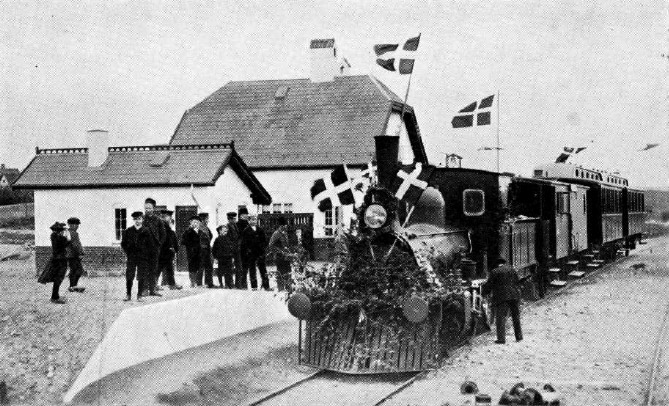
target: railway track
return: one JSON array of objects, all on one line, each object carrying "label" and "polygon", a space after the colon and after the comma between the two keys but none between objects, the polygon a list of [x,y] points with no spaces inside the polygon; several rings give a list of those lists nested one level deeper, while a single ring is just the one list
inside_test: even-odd
[{"label": "railway track", "polygon": [[665,405],[669,400],[669,389],[661,383],[666,378],[669,373],[669,337],[669,304],[667,304],[660,331],[656,339],[654,352],[649,377],[644,405],[648,406],[659,405]]}]

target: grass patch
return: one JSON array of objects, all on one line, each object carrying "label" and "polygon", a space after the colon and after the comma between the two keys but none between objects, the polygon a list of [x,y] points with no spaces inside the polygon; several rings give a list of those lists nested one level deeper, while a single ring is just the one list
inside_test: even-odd
[{"label": "grass patch", "polygon": [[0,219],[0,228],[25,229],[34,229],[34,216],[24,217],[8,218]]}]

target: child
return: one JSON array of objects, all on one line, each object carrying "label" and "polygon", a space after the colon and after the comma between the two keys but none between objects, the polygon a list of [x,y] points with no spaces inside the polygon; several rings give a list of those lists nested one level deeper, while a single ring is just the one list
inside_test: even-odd
[{"label": "child", "polygon": [[215,241],[213,246],[212,253],[218,262],[218,271],[217,275],[220,287],[223,288],[223,283],[222,278],[225,277],[225,287],[229,289],[234,288],[233,273],[233,259],[235,255],[235,247],[233,242],[228,233],[228,226],[222,225],[217,228],[218,236]]}]

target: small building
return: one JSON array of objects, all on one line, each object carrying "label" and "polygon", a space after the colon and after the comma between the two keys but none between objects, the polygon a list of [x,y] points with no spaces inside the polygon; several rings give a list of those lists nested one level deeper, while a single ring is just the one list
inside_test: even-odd
[{"label": "small building", "polygon": [[20,173],[19,169],[13,168],[7,168],[4,164],[0,164],[0,189],[8,188],[11,189],[13,183],[18,177]]},{"label": "small building", "polygon": [[[271,197],[238,154],[233,143],[210,144],[109,147],[109,134],[102,130],[92,130],[87,133],[87,148],[37,149],[35,156],[16,182],[15,188],[35,189],[35,238],[37,266],[40,270],[51,254],[49,226],[56,221],[64,222],[72,215],[81,219],[80,235],[86,251],[84,265],[87,270],[122,271],[126,259],[120,247],[122,231],[133,223],[130,214],[134,211],[143,211],[145,198],[152,197],[160,205],[175,211],[176,232],[179,236],[188,227],[189,217],[204,210],[210,213],[210,229],[226,222],[225,212],[236,211],[241,205],[254,207],[271,204]],[[184,250],[180,250],[177,263],[180,270],[185,270]]]},{"label": "small building", "polygon": [[348,75],[349,64],[338,51],[334,39],[317,39],[310,42],[311,73],[309,78],[281,80],[237,81],[229,82],[199,103],[185,112],[170,141],[170,145],[205,144],[216,144],[234,141],[237,149],[261,182],[268,187],[273,199],[272,205],[260,206],[257,211],[265,214],[290,213],[294,216],[309,217],[313,225],[314,249],[317,258],[324,258],[318,253],[326,253],[338,223],[351,216],[352,207],[337,207],[322,214],[311,201],[310,188],[315,180],[327,176],[336,166],[346,163],[353,176],[375,158],[374,136],[383,135],[400,135],[400,159],[407,164],[416,161],[426,163],[427,159],[414,110],[380,81],[371,75]]}]

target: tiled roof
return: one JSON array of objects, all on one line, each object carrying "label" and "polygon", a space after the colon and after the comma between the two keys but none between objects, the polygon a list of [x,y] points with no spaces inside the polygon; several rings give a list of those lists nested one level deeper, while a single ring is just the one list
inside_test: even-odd
[{"label": "tiled roof", "polygon": [[[302,167],[329,166],[343,163],[360,164],[369,162],[374,156],[374,136],[383,134],[391,111],[401,111],[402,100],[374,77],[364,75],[336,77],[333,81],[315,83],[305,79],[230,82],[185,113],[170,142],[172,145],[221,143],[234,141],[237,150],[251,168]],[[415,118],[409,121],[414,125],[410,130],[415,155],[422,161],[425,155]],[[413,117],[413,108],[406,106],[406,115]]]},{"label": "tiled roof", "polygon": [[108,159],[98,168],[88,166],[88,150],[84,148],[56,149],[37,150],[37,154],[15,183],[16,187],[39,189],[65,188],[105,187],[169,186],[198,185],[213,185],[226,166],[230,165],[254,194],[261,200],[267,202],[271,200],[266,191],[237,154],[230,144],[218,145],[109,147]]},{"label": "tiled roof", "polygon": [[3,166],[0,170],[0,177],[5,176],[10,185],[11,184],[18,178],[20,172],[18,169],[14,168],[7,168]]}]

